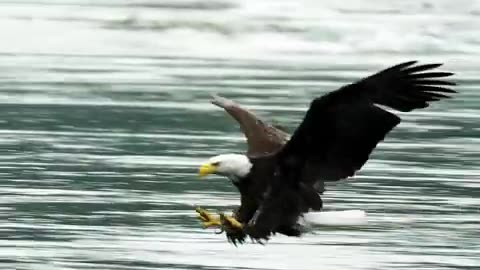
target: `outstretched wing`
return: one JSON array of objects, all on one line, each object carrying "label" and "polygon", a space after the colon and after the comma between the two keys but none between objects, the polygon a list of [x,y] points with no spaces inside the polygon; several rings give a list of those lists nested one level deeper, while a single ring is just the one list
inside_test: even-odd
[{"label": "outstretched wing", "polygon": [[456,93],[448,87],[455,84],[441,79],[454,73],[438,72],[431,71],[442,64],[416,65],[415,61],[404,63],[391,67],[357,82],[343,87],[327,94],[312,101],[311,105],[302,122],[290,140],[276,156],[276,171],[269,190],[253,221],[253,228],[257,235],[265,237],[276,230],[279,225],[286,219],[295,219],[302,214],[301,206],[302,200],[298,191],[299,179],[304,179],[305,167],[314,168],[308,172],[314,174],[324,180],[339,180],[351,176],[364,165],[373,149],[400,121],[399,117],[377,106],[376,103],[399,111],[406,112],[416,109],[428,107],[430,102],[449,97],[448,93]]},{"label": "outstretched wing", "polygon": [[[442,64],[416,65],[416,60],[391,67],[357,82],[343,87],[324,96],[314,99],[304,119],[280,155],[286,165],[293,159],[297,165],[303,166],[305,162],[314,163],[319,176],[326,180],[338,180],[351,176],[364,165],[372,151],[380,141],[384,139],[385,135],[400,122],[401,118],[375,105],[380,104],[402,112],[407,112],[417,109],[429,107],[429,102],[447,98],[449,93],[455,93],[455,91],[447,87],[455,84],[441,79],[453,74],[446,72],[436,72],[430,71]],[[301,171],[302,167],[294,169]]]},{"label": "outstretched wing", "polygon": [[213,94],[211,103],[222,108],[232,116],[239,124],[242,131],[247,139],[248,148],[247,155],[251,157],[255,157],[268,154],[271,154],[281,149],[287,141],[289,136],[287,133],[261,120],[254,114],[248,110],[243,108],[233,101]]}]

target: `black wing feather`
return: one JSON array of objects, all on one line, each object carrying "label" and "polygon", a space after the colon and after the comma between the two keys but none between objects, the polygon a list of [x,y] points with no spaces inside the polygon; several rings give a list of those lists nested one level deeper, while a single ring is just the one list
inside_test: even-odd
[{"label": "black wing feather", "polygon": [[358,82],[341,88],[331,94],[342,96],[359,98],[358,102],[378,103],[403,112],[407,112],[416,109],[428,107],[427,103],[432,96],[429,94],[456,93],[451,89],[441,86],[453,86],[455,83],[439,79],[431,79],[446,77],[453,75],[453,73],[441,72],[443,73],[435,72],[432,77],[429,72],[419,73],[440,67],[443,64],[428,64],[415,66],[416,61],[411,61],[391,67]]},{"label": "black wing feather", "polygon": [[[374,105],[379,104],[404,112],[429,106],[429,102],[447,98],[449,93],[456,93],[451,89],[442,87],[438,85],[454,85],[454,83],[438,79],[432,79],[426,74],[433,74],[434,78],[450,76],[454,73],[443,72],[417,73],[427,71],[441,66],[441,64],[428,64],[415,66],[416,61],[410,61],[386,69],[353,84],[348,85],[315,99],[312,103],[303,121],[287,144],[279,155],[279,160],[294,158],[303,162],[314,160],[317,165],[319,176],[326,180],[338,180],[351,176],[365,164],[371,152],[390,130],[394,128],[400,121],[397,116]],[[420,79],[419,74],[424,74]]]},{"label": "black wing feather", "polygon": [[427,72],[425,73],[418,73],[412,74],[411,73],[410,78],[414,79],[429,78],[447,77],[453,75],[453,73],[449,72]]},{"label": "black wing feather", "polygon": [[[417,61],[410,61],[393,66],[352,84],[343,87],[313,100],[302,122],[286,145],[275,157],[276,166],[274,175],[263,203],[251,221],[250,231],[255,237],[264,238],[277,231],[284,222],[294,220],[306,211],[302,206],[303,202],[299,190],[302,179],[319,179],[333,181],[342,179],[352,176],[365,164],[376,145],[401,121],[395,114],[380,108],[377,104],[383,105],[402,112],[428,107],[429,102],[447,98],[449,93],[456,93],[452,89],[444,87],[454,85],[454,83],[440,79],[454,74],[446,72],[431,72],[432,69],[438,68],[442,64],[431,64],[417,65]],[[310,169],[307,173],[315,175],[305,176],[307,164]]]}]

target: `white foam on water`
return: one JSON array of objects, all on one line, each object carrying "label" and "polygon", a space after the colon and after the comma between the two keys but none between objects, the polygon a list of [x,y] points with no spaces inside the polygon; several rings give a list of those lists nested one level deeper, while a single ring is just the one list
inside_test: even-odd
[{"label": "white foam on water", "polygon": [[366,212],[362,210],[344,210],[342,211],[314,212],[310,212],[304,215],[304,221],[306,225],[313,226],[319,225],[324,226],[353,226],[366,225],[368,222],[368,220]]}]

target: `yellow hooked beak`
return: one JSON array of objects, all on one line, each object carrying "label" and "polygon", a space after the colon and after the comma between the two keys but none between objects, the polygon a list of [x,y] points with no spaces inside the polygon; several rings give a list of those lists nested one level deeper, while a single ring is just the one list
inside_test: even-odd
[{"label": "yellow hooked beak", "polygon": [[217,170],[217,166],[214,165],[209,163],[204,163],[206,164],[201,165],[199,169],[199,176],[202,177],[215,173]]}]

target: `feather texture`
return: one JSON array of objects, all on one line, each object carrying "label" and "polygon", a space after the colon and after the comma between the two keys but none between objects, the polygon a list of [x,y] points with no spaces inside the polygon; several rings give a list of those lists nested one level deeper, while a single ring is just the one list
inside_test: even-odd
[{"label": "feather texture", "polygon": [[456,84],[444,79],[454,74],[449,72],[431,71],[441,66],[441,64],[418,64],[415,60],[393,66],[313,100],[302,122],[286,145],[276,154],[271,157],[272,166],[268,183],[265,187],[266,192],[253,218],[249,223],[248,233],[255,238],[265,239],[286,226],[295,226],[295,221],[312,206],[302,190],[306,188],[314,189],[312,180],[335,181],[353,176],[367,161],[372,151],[401,120],[398,116],[377,106],[382,105],[398,111],[405,112],[428,107],[431,102],[446,98],[455,91],[448,87]]}]

